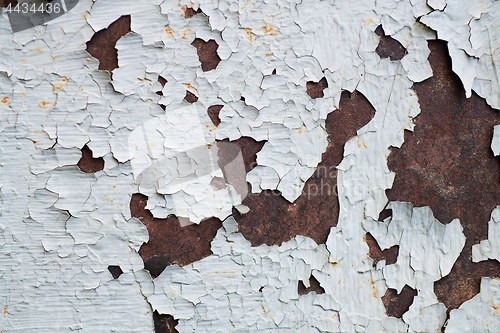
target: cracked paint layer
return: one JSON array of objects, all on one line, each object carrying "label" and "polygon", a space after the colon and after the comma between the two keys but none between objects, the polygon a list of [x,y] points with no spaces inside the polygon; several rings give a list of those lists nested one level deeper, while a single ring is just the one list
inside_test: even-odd
[{"label": "cracked paint layer", "polygon": [[[434,292],[435,283],[449,274],[466,241],[459,219],[445,225],[436,220],[430,207],[413,207],[411,203],[388,201],[385,191],[392,187],[395,175],[386,164],[392,147],[401,147],[421,108],[413,85],[432,77],[427,40],[449,37],[450,53],[469,95],[472,88],[498,109],[498,81],[495,77],[497,39],[490,37],[499,8],[496,2],[473,2],[457,15],[458,1],[393,0],[352,2],[311,0],[295,1],[125,1],[81,0],[70,12],[35,28],[13,33],[4,8],[0,17],[0,171],[0,257],[3,315],[0,324],[5,332],[86,330],[90,331],[151,332],[153,328],[186,332],[272,331],[337,332],[414,332],[439,330],[446,320],[446,308]],[[268,246],[260,236],[272,222],[277,229],[299,205],[297,221],[308,213],[313,183],[325,167],[331,193],[320,193],[327,203],[313,212],[329,221],[324,229],[279,234]],[[382,300],[389,290],[403,291],[406,285],[417,290],[410,306],[401,316],[389,316]],[[252,218],[264,205],[245,204],[274,193],[281,209],[275,217],[264,215],[256,225]],[[372,260],[367,231],[382,249],[398,246],[396,263]],[[491,239],[474,248],[474,261],[494,257],[495,210],[491,221]],[[400,55],[385,57],[380,41],[391,37],[405,49]],[[347,95],[366,104],[368,112],[342,109]],[[470,30],[470,47],[463,46],[463,36],[447,28],[456,22]],[[496,292],[497,280],[485,279],[480,293],[486,297]],[[248,198],[246,183],[228,181],[235,168],[251,186]],[[98,50],[100,37],[116,41],[115,49]],[[455,311],[474,311],[476,298]],[[379,222],[379,214],[388,206],[393,215]],[[224,147],[238,147],[232,155]],[[460,320],[450,314],[450,325]],[[382,38],[375,32],[382,26]]]},{"label": "cracked paint layer", "polygon": [[447,0],[445,9],[441,11],[435,11],[421,18],[421,22],[435,30],[440,39],[448,41],[448,50],[453,62],[453,71],[461,78],[467,97],[471,97],[472,89],[480,96],[486,99],[489,105],[500,110],[500,70],[499,66],[500,60],[500,31],[497,25],[500,15],[500,5],[499,1],[489,0],[485,1],[481,0],[471,1]]}]

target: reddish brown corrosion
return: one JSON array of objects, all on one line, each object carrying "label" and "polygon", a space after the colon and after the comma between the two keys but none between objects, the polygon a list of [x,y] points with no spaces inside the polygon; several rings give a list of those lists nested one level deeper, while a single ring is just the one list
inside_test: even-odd
[{"label": "reddish brown corrosion", "polygon": [[247,173],[253,169],[257,164],[256,159],[257,161],[257,153],[261,150],[264,145],[266,141],[257,141],[252,138],[248,137],[242,137],[236,140],[230,141],[227,139],[221,140],[219,141],[226,142],[230,142],[236,144],[240,147],[245,166],[245,169]]},{"label": "reddish brown corrosion", "polygon": [[178,324],[178,320],[175,320],[172,315],[165,314],[161,314],[161,315],[155,310],[153,313],[153,318],[155,330],[155,333],[178,333],[178,331],[174,327]]},{"label": "reddish brown corrosion", "polygon": [[93,154],[90,148],[86,145],[81,149],[82,155],[82,156],[77,165],[81,171],[85,172],[86,173],[94,173],[100,171],[104,169],[104,159],[101,157],[97,158],[93,158]]},{"label": "reddish brown corrosion", "polygon": [[356,131],[362,127],[371,120],[375,112],[372,106],[361,93],[352,93],[344,92],[341,98],[340,109],[329,114],[326,121],[326,129],[329,135],[329,143],[316,172],[307,182],[301,196],[293,204],[286,201],[278,191],[264,191],[259,194],[251,194],[242,202],[251,209],[246,215],[234,214],[239,226],[240,233],[255,246],[264,244],[271,245],[277,245],[291,239],[297,235],[303,235],[311,238],[318,243],[325,243],[331,227],[336,225],[338,217],[339,207],[336,192],[336,166],[341,162],[343,155],[343,149],[345,142],[356,135]]},{"label": "reddish brown corrosion", "polygon": [[0,8],[4,8],[8,6],[10,3],[12,7],[13,6],[17,5],[17,0],[0,0]]},{"label": "reddish brown corrosion", "polygon": [[215,218],[208,219],[199,224],[194,224],[183,227],[180,226],[178,218],[173,216],[165,219],[161,219],[153,218],[151,213],[145,209],[147,202],[147,197],[140,194],[133,194],[130,204],[130,208],[132,216],[138,218],[147,227],[149,234],[149,241],[141,246],[139,252],[147,267],[149,259],[158,260],[157,256],[164,256],[169,263],[181,266],[197,261],[212,254],[210,247],[210,243],[221,226],[221,221]]},{"label": "reddish brown corrosion", "polygon": [[210,40],[206,42],[199,38],[197,38],[190,44],[197,49],[198,56],[201,63],[202,71],[204,72],[209,71],[215,69],[221,60],[217,53],[218,45],[214,40]]},{"label": "reddish brown corrosion", "polygon": [[417,294],[416,290],[409,287],[410,286],[405,285],[399,295],[395,289],[387,289],[386,294],[382,297],[382,301],[386,309],[387,315],[393,317],[402,318],[403,314],[408,311],[409,308],[413,302],[414,298]]},{"label": "reddish brown corrosion", "polygon": [[220,111],[223,107],[223,105],[213,105],[208,108],[207,112],[212,121],[212,123],[216,126],[218,126],[221,122],[221,120],[219,116]]},{"label": "reddish brown corrosion", "polygon": [[189,91],[186,91],[186,94],[184,98],[187,102],[191,104],[196,102],[198,101],[198,97]]},{"label": "reddish brown corrosion", "polygon": [[323,90],[329,86],[325,77],[324,77],[318,82],[316,82],[310,81],[306,83],[306,91],[309,96],[313,99],[325,97],[324,96]]},{"label": "reddish brown corrosion", "polygon": [[309,278],[310,287],[306,288],[303,282],[304,281],[299,280],[298,285],[298,293],[299,295],[303,295],[307,294],[312,291],[314,291],[318,294],[322,294],[326,292],[325,291],[315,277],[311,275],[310,280]]},{"label": "reddish brown corrosion", "polygon": [[130,28],[131,20],[130,15],[120,17],[107,28],[95,33],[89,42],[87,42],[87,52],[97,59],[99,60],[99,70],[106,70],[110,72],[118,67],[117,49],[115,47],[117,41],[123,36],[132,30]]},{"label": "reddish brown corrosion", "polygon": [[470,299],[479,292],[481,276],[500,277],[500,263],[491,260],[475,264],[471,260],[471,246],[488,237],[487,226],[492,211],[500,202],[500,172],[498,158],[494,157],[490,147],[494,125],[500,124],[500,112],[493,109],[475,94],[466,100],[464,90],[459,79],[452,71],[446,43],[441,41],[428,42],[431,52],[429,59],[434,73],[433,77],[414,86],[421,108],[421,113],[415,120],[416,127],[414,133],[406,132],[404,145],[399,149],[393,149],[388,159],[388,167],[397,174],[392,189],[386,192],[390,201],[407,201],[417,206],[430,206],[436,218],[443,223],[447,223],[456,218],[460,219],[466,238],[465,246],[450,274],[436,283],[434,289],[439,301],[443,302],[449,310],[458,308],[462,303]]},{"label": "reddish brown corrosion", "polygon": [[382,251],[376,241],[370,233],[366,233],[365,238],[366,242],[369,247],[369,257],[373,259],[373,267],[376,267],[376,265],[379,261],[384,260],[386,261],[386,265],[388,265],[396,263],[398,254],[399,246],[396,245]]},{"label": "reddish brown corrosion", "polygon": [[192,8],[188,7],[182,7],[183,12],[184,16],[186,19],[191,18],[196,15],[202,12],[200,8],[196,11]]}]

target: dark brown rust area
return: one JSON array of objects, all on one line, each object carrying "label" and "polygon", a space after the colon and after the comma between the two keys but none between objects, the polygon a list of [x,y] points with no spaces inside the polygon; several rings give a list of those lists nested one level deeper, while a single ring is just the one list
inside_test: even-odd
[{"label": "dark brown rust area", "polygon": [[[173,216],[165,219],[161,219],[153,218],[151,213],[145,209],[147,202],[147,197],[140,194],[133,194],[130,204],[131,215],[139,219],[147,227],[149,234],[149,241],[141,246],[139,253],[145,263],[147,263],[151,260],[157,261],[157,255],[169,262],[165,266],[168,264],[175,264],[182,266],[199,260],[212,254],[210,247],[210,243],[213,239],[217,231],[222,225],[221,221],[215,218],[211,218],[203,221],[199,224],[194,224],[183,227],[180,226],[178,218]],[[154,268],[153,275],[157,275],[161,274],[161,269]],[[151,265],[162,265],[161,259],[159,263],[151,263]],[[146,264],[146,268],[150,265]]]},{"label": "dark brown rust area", "polygon": [[82,156],[77,165],[81,171],[85,172],[86,173],[94,173],[100,171],[104,169],[104,159],[101,157],[97,158],[93,158],[93,154],[90,148],[86,145],[81,149],[82,155]]},{"label": "dark brown rust area", "polygon": [[196,48],[203,72],[209,71],[215,69],[221,60],[217,53],[218,45],[214,40],[210,40],[206,42],[199,38],[197,38],[190,44]]},{"label": "dark brown rust area", "polygon": [[223,105],[213,105],[208,108],[207,112],[214,125],[217,126],[221,123],[221,118],[220,120],[219,114],[221,110],[223,107]]},{"label": "dark brown rust area", "polygon": [[386,294],[382,297],[382,301],[386,309],[386,312],[388,316],[399,318],[402,318],[403,314],[408,311],[409,308],[413,302],[414,298],[417,294],[416,290],[409,287],[410,286],[405,285],[399,295],[395,289],[387,289]]},{"label": "dark brown rust area", "polygon": [[316,82],[310,81],[306,83],[306,91],[307,93],[312,99],[321,98],[324,96],[323,90],[328,87],[328,85],[326,77],[324,77],[318,82]]},{"label": "dark brown rust area", "polygon": [[[230,142],[238,145],[241,151],[243,159],[245,165],[245,169],[247,173],[253,169],[257,164],[257,153],[261,150],[264,145],[266,141],[256,141],[255,139],[248,137],[240,137],[239,139],[231,141],[227,139],[221,140],[216,140],[219,142]],[[224,158],[221,155],[220,158]]]},{"label": "dark brown rust area", "polygon": [[172,315],[165,314],[161,314],[161,315],[155,310],[153,313],[153,319],[154,323],[155,333],[178,333],[178,331],[174,327],[178,324],[178,320],[175,320]]},{"label": "dark brown rust area", "polygon": [[310,280],[309,278],[310,287],[306,288],[303,282],[304,281],[299,280],[298,285],[298,293],[299,295],[303,295],[307,294],[312,291],[314,291],[318,294],[322,294],[326,292],[325,291],[324,289],[320,284],[315,277],[311,275]]},{"label": "dark brown rust area", "polygon": [[464,90],[459,79],[452,71],[446,43],[441,41],[428,42],[431,52],[429,59],[434,73],[434,77],[413,86],[418,96],[422,112],[415,120],[416,125],[414,133],[405,132],[405,142],[400,149],[393,149],[388,159],[388,167],[397,174],[392,189],[386,192],[390,201],[408,201],[417,206],[430,206],[436,218],[443,223],[447,223],[456,218],[460,219],[466,238],[465,246],[450,274],[436,283],[434,289],[439,300],[445,304],[448,310],[455,309],[478,293],[481,276],[500,277],[500,263],[491,261],[474,264],[471,260],[471,246],[488,237],[487,226],[492,211],[500,202],[500,172],[498,160],[493,154],[490,147],[494,125],[500,124],[500,112],[494,110],[475,94],[466,100]]},{"label": "dark brown rust area", "polygon": [[0,0],[0,8],[4,8],[8,6],[10,3],[11,7],[13,7],[17,5],[17,0]]},{"label": "dark brown rust area", "polygon": [[185,101],[191,104],[196,102],[198,101],[198,97],[189,91],[186,91],[186,94],[184,98]]},{"label": "dark brown rust area", "polygon": [[380,38],[379,43],[375,51],[381,58],[388,58],[392,61],[401,60],[406,53],[406,49],[396,40],[389,36],[386,36],[384,31],[381,25],[374,31]]},{"label": "dark brown rust area", "polygon": [[99,69],[102,70],[112,71],[116,68],[118,68],[118,60],[117,49],[114,47],[119,39],[131,31],[130,25],[131,21],[130,15],[126,15],[121,17],[110,25],[110,26],[95,33],[89,42],[87,42],[87,52],[97,59],[99,60]]},{"label": "dark brown rust area", "polygon": [[123,272],[120,266],[113,265],[109,265],[111,266],[108,266],[108,271],[110,272],[114,279],[118,279],[123,273]]},{"label": "dark brown rust area", "polygon": [[186,19],[191,18],[196,15],[200,13],[202,13],[201,8],[195,11],[193,8],[188,7],[184,6],[186,7],[182,7],[183,14]]},{"label": "dark brown rust area", "polygon": [[384,260],[386,261],[386,265],[395,264],[397,260],[399,246],[396,245],[382,251],[378,244],[374,238],[370,233],[366,233],[365,238],[366,242],[369,247],[369,257],[373,259],[373,267],[376,267],[376,265],[379,261]]},{"label": "dark brown rust area", "polygon": [[258,194],[251,194],[242,202],[251,209],[247,214],[241,215],[235,212],[235,218],[239,225],[239,229],[246,239],[254,246],[265,244],[270,245],[278,245],[293,238],[297,235],[303,235],[311,238],[318,243],[325,243],[331,227],[336,225],[338,219],[339,207],[336,188],[337,165],[342,161],[344,143],[356,135],[356,131],[362,127],[371,120],[375,113],[374,109],[361,93],[350,94],[344,91],[341,98],[340,109],[329,114],[326,121],[326,129],[329,135],[329,144],[315,173],[306,183],[302,194],[293,204],[286,201],[278,191],[264,191]]}]

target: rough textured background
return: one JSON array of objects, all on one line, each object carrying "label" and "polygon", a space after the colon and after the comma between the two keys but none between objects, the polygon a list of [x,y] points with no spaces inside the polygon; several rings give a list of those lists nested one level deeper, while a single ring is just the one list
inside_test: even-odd
[{"label": "rough textured background", "polygon": [[[430,206],[438,219],[445,224],[458,217],[463,223],[467,244],[450,274],[435,284],[435,292],[449,310],[458,308],[462,303],[478,294],[481,276],[500,277],[500,264],[494,261],[471,263],[470,247],[487,237],[487,224],[491,211],[500,201],[500,171],[498,161],[491,151],[492,127],[500,122],[500,115],[476,95],[466,100],[461,82],[452,71],[446,42],[432,40],[429,44],[431,51],[429,59],[435,75],[424,82],[415,85],[422,111],[416,119],[415,133],[406,132],[402,149],[394,149],[389,158],[389,168],[396,173],[394,185],[387,193],[390,201],[410,201],[416,206]],[[344,143],[372,118],[374,110],[362,94],[345,92],[342,96],[339,112],[331,113],[327,119],[329,143],[317,173],[306,183],[306,189],[313,184],[324,190],[313,197],[308,190],[292,205],[276,193],[269,191],[247,197],[243,203],[252,209],[249,214],[235,216],[242,234],[255,246],[263,244],[278,245],[298,235],[308,236],[320,243],[325,243],[330,227],[337,225],[338,201],[331,193],[336,193],[336,171],[333,167],[339,164],[342,158]],[[214,218],[197,225],[180,228],[176,218],[155,219],[144,209],[147,198],[137,193],[130,203],[133,216],[138,217],[148,228],[151,240],[141,248],[140,253],[153,276],[159,275],[165,266],[171,263],[186,265],[209,255],[211,241],[222,223]],[[130,30],[130,17],[124,16],[105,29],[96,33],[87,46],[87,50],[100,61],[100,69],[112,70],[117,67],[115,42]],[[414,291],[406,286],[399,295],[391,288],[383,298],[388,315],[400,318],[413,301]],[[192,44],[197,48],[203,71],[215,68],[219,60],[215,52],[217,46],[214,40],[206,43],[198,39]],[[401,44],[389,37],[380,28],[376,31],[382,38],[377,51],[382,58],[401,59],[405,52]],[[242,149],[248,172],[255,161],[255,155],[263,145],[247,137],[236,141]],[[367,242],[370,246],[370,255],[376,262],[384,258],[389,263],[395,262],[398,246],[382,252],[371,235],[367,234]],[[167,316],[154,314],[157,332],[172,332],[175,322]],[[308,94],[313,98],[322,98],[326,80],[308,83]],[[216,126],[220,106],[214,106],[207,110]],[[90,161],[87,147],[82,159]],[[189,8],[186,17],[197,14]],[[193,103],[192,97],[188,91],[186,100]],[[304,294],[308,288],[299,286]],[[97,165],[88,162],[81,165]],[[341,128],[332,132],[331,128]]]}]

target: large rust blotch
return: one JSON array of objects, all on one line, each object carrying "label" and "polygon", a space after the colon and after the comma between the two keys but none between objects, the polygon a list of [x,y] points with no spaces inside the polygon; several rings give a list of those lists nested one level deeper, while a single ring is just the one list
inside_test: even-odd
[{"label": "large rust blotch", "polygon": [[413,302],[414,298],[417,294],[416,290],[409,287],[406,284],[398,295],[397,291],[394,289],[387,289],[386,294],[382,297],[382,301],[386,309],[387,315],[391,317],[402,318],[403,314],[409,310],[409,308]]},{"label": "large rust blotch", "polygon": [[120,16],[120,18],[109,25],[110,26],[95,33],[89,42],[87,42],[87,52],[97,59],[99,60],[99,69],[102,70],[112,71],[116,68],[118,68],[118,57],[117,50],[115,47],[117,41],[131,31],[130,25],[131,21],[130,15]]},{"label": "large rust blotch", "polygon": [[239,229],[246,239],[254,246],[265,244],[270,245],[278,245],[293,238],[297,235],[303,235],[311,238],[318,243],[325,243],[331,227],[337,224],[339,209],[337,194],[336,166],[342,161],[344,144],[350,139],[356,135],[356,131],[362,127],[371,120],[375,113],[374,109],[361,93],[350,94],[344,91],[341,98],[340,109],[329,114],[326,121],[326,129],[329,135],[329,143],[326,151],[322,156],[322,160],[313,176],[307,181],[302,194],[294,203],[290,203],[282,197],[278,191],[264,191],[258,194],[250,194],[242,203],[251,209],[247,214],[241,215],[235,212],[235,218],[239,225]]},{"label": "large rust blotch", "polygon": [[434,289],[439,300],[445,304],[448,310],[455,309],[478,293],[481,276],[500,277],[500,263],[493,261],[482,262],[475,264],[471,261],[471,246],[488,237],[487,226],[492,211],[500,202],[500,170],[498,160],[493,154],[490,148],[494,125],[500,124],[500,113],[487,105],[484,100],[475,94],[469,99],[465,98],[465,92],[459,79],[452,71],[446,43],[441,41],[431,41],[429,45],[431,52],[429,59],[434,73],[433,77],[414,86],[421,108],[421,113],[415,120],[415,133],[405,132],[405,142],[400,149],[393,149],[388,159],[388,167],[397,174],[392,189],[386,191],[390,201],[409,201],[415,206],[430,206],[436,218],[443,223],[447,223],[456,218],[460,219],[466,238],[465,246],[450,274],[436,283]]},{"label": "large rust blotch", "polygon": [[97,158],[93,158],[93,154],[90,148],[86,145],[81,149],[82,155],[82,156],[77,165],[81,171],[85,172],[86,173],[94,173],[100,171],[104,169],[105,162],[103,158],[101,157]]},{"label": "large rust blotch", "polygon": [[217,53],[218,45],[213,39],[206,42],[199,38],[197,38],[190,44],[196,48],[203,72],[209,71],[215,69],[221,60]]},{"label": "large rust blotch", "polygon": [[[139,219],[147,227],[149,234],[149,241],[141,246],[139,253],[145,263],[150,263],[155,270],[151,272],[156,276],[161,274],[162,269],[158,269],[158,265],[162,265],[162,257],[166,262],[165,267],[169,264],[175,264],[183,266],[202,259],[212,254],[210,244],[222,224],[220,220],[212,218],[203,221],[199,224],[193,224],[181,228],[177,217],[173,216],[163,219],[154,218],[150,212],[145,209],[147,202],[147,197],[141,194],[133,194],[130,204],[131,215]],[[159,256],[161,260],[157,260]]]}]

